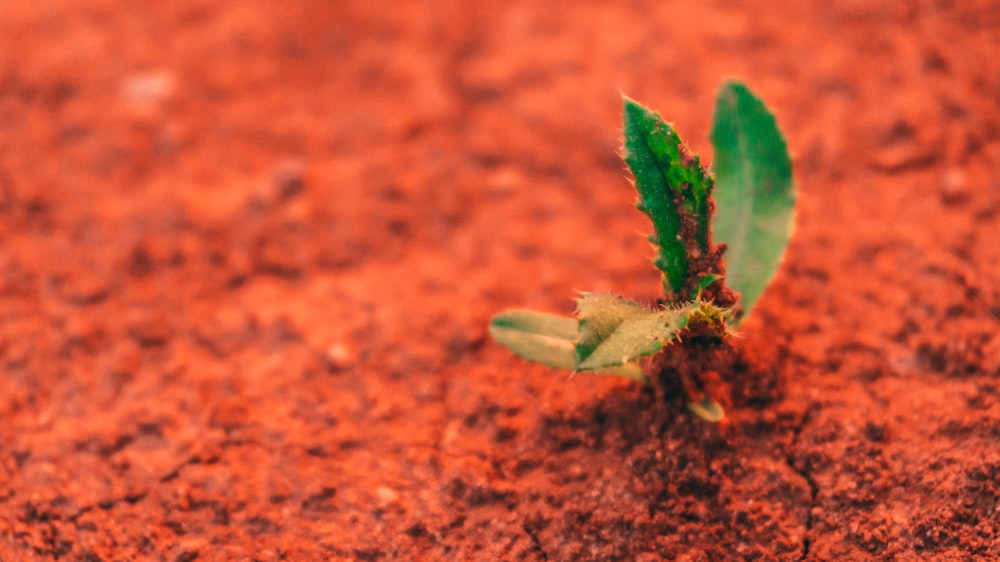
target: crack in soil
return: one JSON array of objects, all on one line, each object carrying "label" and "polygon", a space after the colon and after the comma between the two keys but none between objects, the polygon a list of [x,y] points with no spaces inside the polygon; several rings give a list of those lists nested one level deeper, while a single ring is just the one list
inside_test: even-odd
[{"label": "crack in soil", "polygon": [[802,431],[820,408],[819,403],[811,403],[794,427],[792,440],[789,446],[789,453],[785,456],[785,461],[789,468],[804,479],[810,489],[810,499],[807,507],[805,529],[802,541],[802,550],[797,562],[802,562],[807,559],[810,550],[811,542],[810,534],[814,523],[812,512],[815,506],[818,493],[818,486],[810,471],[804,466],[798,466],[795,452]]},{"label": "crack in soil", "polygon": [[786,459],[787,463],[792,470],[804,478],[810,490],[810,499],[807,510],[805,530],[802,542],[802,552],[798,560],[802,562],[808,557],[810,546],[810,535],[813,524],[813,518],[812,511],[816,504],[816,500],[818,493],[818,487],[810,472],[804,469],[796,468],[794,456],[790,455]]}]

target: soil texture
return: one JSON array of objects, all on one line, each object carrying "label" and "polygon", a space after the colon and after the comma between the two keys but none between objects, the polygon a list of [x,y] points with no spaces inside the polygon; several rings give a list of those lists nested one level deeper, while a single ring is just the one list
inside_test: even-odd
[{"label": "soil texture", "polygon": [[[103,560],[1000,560],[1000,388],[1000,8],[992,1],[731,2],[421,2],[186,0],[163,2],[0,1],[0,560]],[[577,290],[606,291],[654,302],[660,287],[645,234],[650,231],[620,162],[621,92],[661,112],[708,163],[712,158],[707,134],[716,90],[728,77],[743,80],[774,110],[792,151],[799,194],[796,232],[782,270],[743,328],[735,360],[709,382],[728,408],[725,421],[711,425],[689,414],[677,388],[555,372],[520,360],[485,335],[489,316],[509,306],[570,313]]]}]

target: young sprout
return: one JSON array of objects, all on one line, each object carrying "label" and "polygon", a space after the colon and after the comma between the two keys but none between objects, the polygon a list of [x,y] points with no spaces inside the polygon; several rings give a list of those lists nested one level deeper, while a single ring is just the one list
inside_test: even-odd
[{"label": "young sprout", "polygon": [[[663,297],[653,309],[624,298],[596,293],[583,293],[578,300],[575,318],[521,309],[503,311],[492,318],[489,330],[492,338],[527,360],[575,372],[615,375],[649,383],[643,364],[667,346],[723,341],[746,319],[779,267],[792,232],[795,195],[790,156],[772,113],[742,84],[728,81],[718,94],[711,136],[715,151],[714,175],[703,167],[699,158],[686,147],[674,129],[657,114],[627,97],[623,99],[624,159],[630,169],[639,198],[636,207],[650,218],[655,232],[648,239],[658,248],[652,263],[661,271]],[[685,379],[690,411],[705,419],[716,422],[725,416],[721,406]]]}]

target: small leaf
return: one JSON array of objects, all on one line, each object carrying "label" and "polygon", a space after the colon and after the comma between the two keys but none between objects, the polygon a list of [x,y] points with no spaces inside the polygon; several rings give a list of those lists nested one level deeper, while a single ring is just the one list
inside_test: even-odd
[{"label": "small leaf", "polygon": [[724,85],[718,95],[712,138],[715,149],[714,169],[717,185],[715,193],[717,219],[714,223],[714,235],[717,241],[726,243],[726,283],[741,294],[742,320],[747,317],[777,270],[789,241],[793,226],[794,190],[791,161],[783,138],[772,114],[743,84],[729,82]]},{"label": "small leaf", "polygon": [[713,401],[704,395],[700,400],[688,403],[688,409],[697,416],[709,422],[717,422],[722,420],[725,416],[724,409],[717,403]]},{"label": "small leaf", "polygon": [[573,318],[528,310],[515,309],[502,312],[494,316],[490,321],[489,332],[494,340],[510,349],[516,354],[527,360],[542,363],[554,368],[576,370],[575,342],[578,336],[578,321]]},{"label": "small leaf", "polygon": [[632,171],[639,196],[638,208],[651,219],[656,233],[649,239],[660,247],[654,263],[664,274],[663,285],[669,301],[677,303],[688,298],[698,280],[691,277],[705,272],[689,272],[693,257],[708,255],[711,249],[710,228],[712,177],[701,165],[699,158],[685,146],[676,131],[657,114],[628,98],[624,98],[624,160]]},{"label": "small leaf", "polygon": [[702,292],[715,282],[723,278],[723,276],[715,273],[709,273],[702,276],[698,281],[695,288],[695,291],[691,298],[695,299],[699,298]]},{"label": "small leaf", "polygon": [[698,299],[689,306],[687,313],[688,322],[687,327],[693,332],[701,336],[712,336],[720,339],[728,335],[734,335],[736,331],[732,328],[734,309],[716,306],[714,302]]},{"label": "small leaf", "polygon": [[682,309],[650,310],[635,302],[609,295],[590,293],[578,300],[578,315],[580,319],[579,339],[576,346],[577,366],[579,370],[595,370],[627,364],[657,352],[666,344],[670,343],[684,327],[687,321],[687,311]]}]

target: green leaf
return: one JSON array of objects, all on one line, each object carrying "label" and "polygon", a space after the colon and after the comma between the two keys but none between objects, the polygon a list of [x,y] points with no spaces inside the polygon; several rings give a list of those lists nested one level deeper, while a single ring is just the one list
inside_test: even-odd
[{"label": "green leaf", "polygon": [[689,272],[692,257],[708,255],[710,248],[710,226],[712,177],[701,165],[699,158],[685,146],[676,131],[657,114],[628,98],[624,98],[624,160],[632,171],[639,196],[638,208],[651,219],[656,233],[649,239],[659,246],[659,252],[653,263],[664,273],[663,286],[669,302],[677,303],[689,298],[697,282],[692,276],[703,272]]},{"label": "green leaf", "polygon": [[718,95],[712,139],[715,149],[714,169],[717,186],[715,193],[717,218],[714,224],[714,236],[717,241],[726,243],[726,284],[741,294],[742,319],[746,318],[764,291],[780,264],[792,232],[795,196],[791,161],[783,138],[771,113],[744,85],[734,82],[724,84]]},{"label": "green leaf", "polygon": [[690,298],[698,299],[703,291],[711,285],[725,276],[713,273],[709,273],[701,276],[695,287],[694,295],[693,293]]},{"label": "green leaf", "polygon": [[490,321],[489,332],[494,340],[510,349],[516,354],[527,360],[542,363],[554,368],[576,370],[575,342],[578,336],[578,321],[573,318],[528,310],[515,309],[502,312],[494,316]]},{"label": "green leaf", "polygon": [[579,339],[576,345],[577,369],[582,370],[596,370],[632,363],[641,358],[655,353],[674,339],[687,323],[687,311],[683,309],[650,310],[635,302],[609,295],[590,293],[578,300],[578,315],[580,319]]},{"label": "green leaf", "polygon": [[724,409],[717,403],[713,401],[704,395],[700,400],[688,403],[688,409],[697,416],[709,422],[717,422],[722,420],[725,416]]}]

